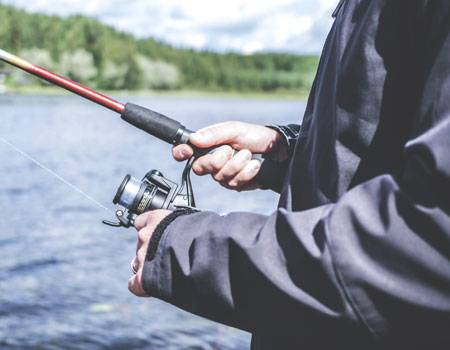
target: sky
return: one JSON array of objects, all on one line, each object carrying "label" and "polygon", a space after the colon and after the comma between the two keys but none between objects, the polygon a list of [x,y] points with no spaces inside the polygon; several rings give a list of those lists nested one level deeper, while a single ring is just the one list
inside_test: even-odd
[{"label": "sky", "polygon": [[320,52],[332,22],[331,14],[338,1],[333,0],[207,0],[5,0],[0,0],[1,3],[13,5],[34,12],[42,12],[65,16],[73,14],[82,14],[94,17],[121,30],[130,32],[139,37],[152,37],[179,47],[211,50],[220,52],[234,51],[246,54],[262,51],[290,52],[304,54],[316,54]]}]

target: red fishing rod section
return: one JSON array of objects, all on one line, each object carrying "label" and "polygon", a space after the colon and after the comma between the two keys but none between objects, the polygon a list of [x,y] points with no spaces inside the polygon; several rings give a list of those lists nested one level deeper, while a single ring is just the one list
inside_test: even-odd
[{"label": "red fishing rod section", "polygon": [[[188,144],[192,131],[188,129],[179,122],[173,119],[154,111],[141,106],[130,103],[123,104],[111,98],[60,75],[26,61],[10,53],[0,49],[0,59],[29,73],[36,76],[96,103],[120,114],[121,118],[125,121],[142,130],[164,141],[174,145],[179,144]],[[256,177],[257,182],[267,187],[282,175],[273,169],[281,169],[279,165],[273,164],[271,160],[263,160],[261,155],[255,154],[254,159],[259,159],[262,163],[261,169]],[[200,156],[213,150],[211,149],[199,149],[194,147],[194,156]]]},{"label": "red fishing rod section", "polygon": [[146,108],[131,103],[123,104],[111,98],[60,75],[38,66],[10,53],[0,49],[0,59],[29,73],[36,76],[96,103],[120,114],[123,120],[148,133],[162,140],[172,144],[188,143],[189,136],[192,132],[188,130],[179,122],[161,114]]},{"label": "red fishing rod section", "polygon": [[33,64],[5,51],[0,49],[0,59],[21,69],[29,73],[76,94],[116,112],[120,114],[124,111],[125,105],[111,98],[71,80],[55,73],[51,72],[46,69]]}]

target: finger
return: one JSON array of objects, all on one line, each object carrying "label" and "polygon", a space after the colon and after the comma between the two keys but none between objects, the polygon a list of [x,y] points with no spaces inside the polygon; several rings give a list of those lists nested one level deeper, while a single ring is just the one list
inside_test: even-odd
[{"label": "finger", "polygon": [[205,128],[198,131],[190,136],[190,142],[194,145],[198,147],[203,148],[211,147],[217,145],[226,144],[234,142],[237,138],[240,131],[238,122],[226,122],[224,123],[216,124]]},{"label": "finger", "polygon": [[172,152],[174,159],[178,161],[183,161],[188,159],[192,157],[194,153],[193,148],[186,144],[184,144],[173,147]]},{"label": "finger", "polygon": [[133,271],[137,271],[142,268],[143,268],[146,260],[147,251],[148,249],[148,245],[144,245],[136,251],[136,255],[133,259],[131,263],[131,266]]},{"label": "finger", "polygon": [[241,172],[250,161],[252,157],[252,153],[247,150],[241,150],[230,160],[224,166],[214,177],[217,181],[221,182],[230,180],[234,178],[237,174]]},{"label": "finger", "polygon": [[148,243],[153,232],[153,231],[151,228],[145,227],[139,231],[137,235],[137,240],[136,253],[140,250],[142,246]]},{"label": "finger", "polygon": [[138,231],[142,230],[147,224],[149,217],[151,214],[151,212],[150,211],[140,215],[135,219],[134,224],[135,229]]},{"label": "finger", "polygon": [[153,232],[153,226],[146,226],[138,232],[138,239],[139,249],[143,243],[144,244],[149,241],[149,239],[151,236]]},{"label": "finger", "polygon": [[256,160],[252,160],[247,163],[247,164],[235,177],[228,182],[228,186],[235,189],[240,189],[253,180],[259,171],[261,167],[261,165],[260,161]]},{"label": "finger", "polygon": [[131,261],[131,265],[130,263],[132,271],[138,271],[139,269],[139,263],[136,257]]},{"label": "finger", "polygon": [[145,291],[142,286],[142,274],[143,268],[139,269],[137,273],[131,277],[128,281],[128,288],[130,292],[139,297],[149,297],[149,296]]},{"label": "finger", "polygon": [[193,167],[194,172],[198,175],[203,175],[212,173],[216,173],[221,170],[228,161],[233,157],[234,151],[230,146],[225,145],[219,147],[215,149],[213,153],[205,155],[194,162]]},{"label": "finger", "polygon": [[139,268],[144,266],[146,258],[148,247],[148,245],[144,245],[137,251],[136,256],[136,263],[138,267]]},{"label": "finger", "polygon": [[136,255],[137,253],[141,247],[142,245],[142,243],[139,238],[139,233],[138,236],[136,247]]}]

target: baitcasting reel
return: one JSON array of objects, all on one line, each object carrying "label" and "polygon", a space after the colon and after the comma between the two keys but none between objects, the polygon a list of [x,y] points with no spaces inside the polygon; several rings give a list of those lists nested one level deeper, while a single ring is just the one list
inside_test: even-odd
[{"label": "baitcasting reel", "polygon": [[193,159],[188,162],[183,172],[181,186],[174,182],[164,177],[163,174],[156,170],[149,171],[141,181],[129,175],[127,175],[118,189],[113,201],[114,204],[121,206],[116,212],[116,216],[118,222],[103,221],[104,224],[115,227],[123,227],[128,228],[133,225],[137,216],[151,210],[160,209],[165,209],[174,210],[182,208],[191,208],[195,207],[195,201],[190,176]]}]

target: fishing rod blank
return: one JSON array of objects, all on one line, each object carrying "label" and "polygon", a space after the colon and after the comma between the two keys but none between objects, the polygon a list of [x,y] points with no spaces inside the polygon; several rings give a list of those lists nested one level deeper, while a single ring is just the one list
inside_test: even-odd
[{"label": "fishing rod blank", "polygon": [[[70,79],[57,74],[39,66],[33,64],[4,50],[0,49],[0,60],[17,67],[31,74],[76,94],[120,114],[123,120],[144,131],[162,140],[174,145],[181,144],[189,144],[189,136],[194,132],[189,130],[179,122],[166,116],[141,106],[130,103],[124,104],[119,102],[114,99],[82,85]],[[282,174],[276,171],[279,167],[267,159],[263,160],[261,155],[254,155],[252,159],[257,159],[262,162],[262,166],[257,176],[257,180],[260,184],[267,185],[279,179]],[[197,157],[213,150],[211,149],[201,149],[194,147],[195,156]]]},{"label": "fishing rod blank", "polygon": [[181,123],[149,109],[136,105],[130,103],[126,105],[117,101],[112,98],[55,73],[44,68],[33,64],[19,57],[0,49],[0,59],[7,63],[15,66],[31,74],[74,93],[91,101],[107,108],[121,114],[122,119],[156,137],[169,143],[173,144],[188,143],[189,135],[193,132],[187,130]]},{"label": "fishing rod blank", "polygon": [[22,59],[1,49],[0,50],[0,59],[7,63],[15,66],[29,73],[76,94],[112,110],[121,114],[125,107],[123,104],[111,98],[64,77],[33,64]]}]

